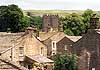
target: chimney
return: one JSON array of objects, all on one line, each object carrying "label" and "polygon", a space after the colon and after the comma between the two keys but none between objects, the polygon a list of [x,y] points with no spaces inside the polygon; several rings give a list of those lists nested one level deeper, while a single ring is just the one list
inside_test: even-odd
[{"label": "chimney", "polygon": [[96,17],[96,14],[92,14],[94,15],[90,18],[90,28],[93,29],[98,29],[98,26],[99,18]]},{"label": "chimney", "polygon": [[34,30],[32,27],[27,27],[25,31],[25,34],[30,34],[31,33],[32,34]]},{"label": "chimney", "polygon": [[25,34],[30,34],[36,36],[34,37],[39,37],[39,30],[38,32],[37,28],[27,27],[26,31],[25,29]]}]

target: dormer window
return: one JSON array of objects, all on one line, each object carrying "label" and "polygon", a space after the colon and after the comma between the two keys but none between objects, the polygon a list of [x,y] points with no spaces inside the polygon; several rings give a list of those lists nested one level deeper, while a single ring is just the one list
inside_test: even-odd
[{"label": "dormer window", "polygon": [[24,54],[24,47],[19,47],[19,56],[23,56]]}]

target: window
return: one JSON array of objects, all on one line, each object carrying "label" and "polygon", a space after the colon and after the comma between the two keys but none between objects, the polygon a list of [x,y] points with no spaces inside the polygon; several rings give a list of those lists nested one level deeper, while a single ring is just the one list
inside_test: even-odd
[{"label": "window", "polygon": [[43,55],[43,46],[41,49],[41,55]]},{"label": "window", "polygon": [[52,41],[52,49],[55,50],[56,50],[56,41]]},{"label": "window", "polygon": [[65,47],[65,50],[68,50],[68,45],[63,46]]},{"label": "window", "polygon": [[95,68],[92,68],[92,70],[95,70]]},{"label": "window", "polygon": [[53,48],[55,48],[55,42],[53,42]]},{"label": "window", "polygon": [[53,31],[53,28],[51,28],[50,31]]},{"label": "window", "polygon": [[56,41],[52,41],[52,55],[55,55],[56,53]]},{"label": "window", "polygon": [[24,54],[24,47],[19,47],[19,56],[23,56]]}]

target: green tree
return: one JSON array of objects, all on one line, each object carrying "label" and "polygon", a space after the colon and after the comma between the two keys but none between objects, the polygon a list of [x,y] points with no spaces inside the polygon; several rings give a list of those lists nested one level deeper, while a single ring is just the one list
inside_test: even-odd
[{"label": "green tree", "polygon": [[[9,23],[9,16],[8,18],[9,14],[7,14],[8,12],[7,13],[8,7],[6,6],[0,6],[0,31],[6,31],[7,26],[8,28]],[[7,21],[8,23],[6,23]]]},{"label": "green tree", "polygon": [[69,35],[77,35],[75,36],[79,35],[83,35],[81,34],[85,32],[85,28],[84,24],[82,20],[82,17],[79,15],[75,13],[74,13],[70,14],[70,15],[65,17],[65,19],[64,17],[62,21],[63,23],[63,28],[65,33]]},{"label": "green tree", "polygon": [[19,30],[20,32],[25,31],[26,28],[31,25],[30,22],[30,18],[26,16],[24,16],[21,21],[20,23],[22,24],[19,26]]},{"label": "green tree", "polygon": [[87,32],[87,31],[90,27],[90,19],[93,14],[93,11],[91,9],[87,9],[87,11],[86,9],[82,15],[84,24],[85,24],[85,32]]},{"label": "green tree", "polygon": [[[4,6],[0,6],[0,31],[7,31],[9,28],[12,32],[16,32],[21,31],[20,28],[21,26],[22,28],[23,24],[22,22],[24,21],[25,17],[23,14],[22,10],[16,5],[12,4],[13,5]],[[28,20],[27,19],[27,21],[28,21]],[[25,23],[26,25],[26,22]]]},{"label": "green tree", "polygon": [[35,26],[37,26],[35,27],[39,30],[42,29],[42,17],[38,16],[32,16],[31,19],[32,23],[31,24]]},{"label": "green tree", "polygon": [[72,54],[69,55],[69,54],[62,55],[58,54],[54,56],[54,70],[77,70],[77,59],[76,55]]}]

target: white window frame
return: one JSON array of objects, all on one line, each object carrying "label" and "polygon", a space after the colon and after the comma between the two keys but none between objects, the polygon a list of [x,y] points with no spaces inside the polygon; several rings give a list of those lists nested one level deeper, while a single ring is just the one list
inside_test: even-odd
[{"label": "white window frame", "polygon": [[94,68],[92,68],[92,70],[97,70]]},{"label": "white window frame", "polygon": [[56,45],[56,41],[52,41],[52,55],[55,55],[56,53],[57,46]]},{"label": "white window frame", "polygon": [[[19,47],[19,56],[24,56],[24,47]],[[23,48],[23,50],[20,50],[20,48]],[[23,51],[22,53],[21,55],[21,51]]]},{"label": "white window frame", "polygon": [[65,45],[64,48],[66,50],[68,50],[68,45]]},{"label": "white window frame", "polygon": [[42,46],[40,49],[40,55],[43,56],[44,50],[44,48]]},{"label": "white window frame", "polygon": [[56,41],[52,41],[52,50],[56,50]]}]

